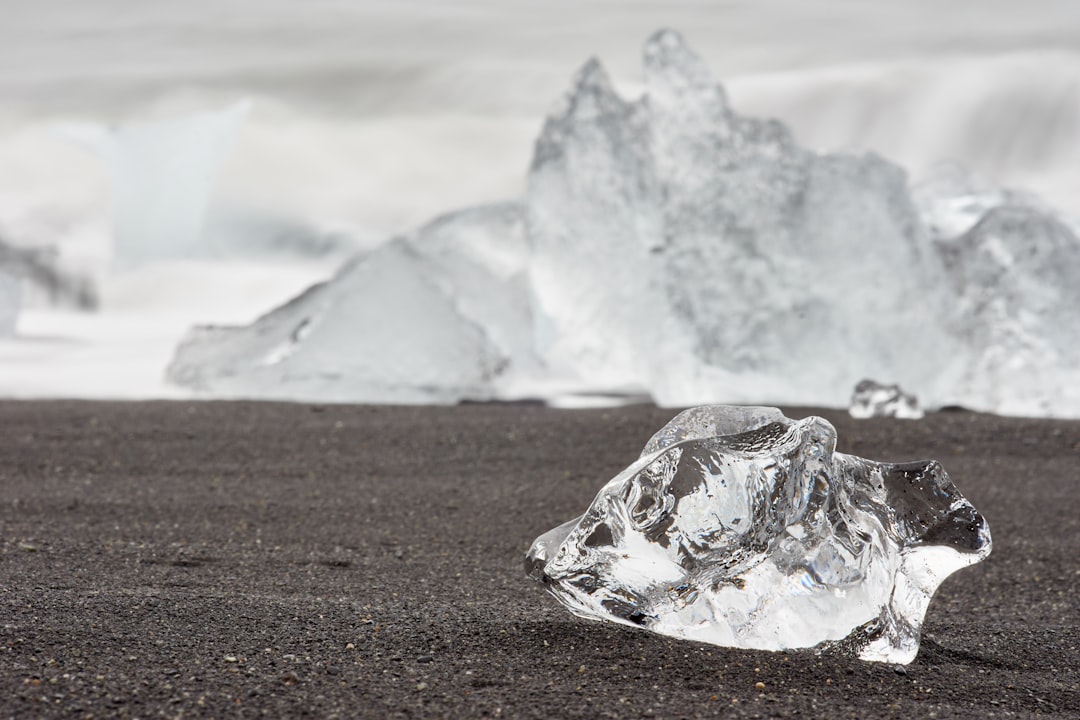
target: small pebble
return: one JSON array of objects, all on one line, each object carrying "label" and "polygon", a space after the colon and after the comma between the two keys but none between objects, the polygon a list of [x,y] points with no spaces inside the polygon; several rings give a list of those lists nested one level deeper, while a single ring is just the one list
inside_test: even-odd
[{"label": "small pebble", "polygon": [[428,686],[426,682],[421,682],[417,684],[416,688],[418,691],[422,691],[426,689],[427,689]]},{"label": "small pebble", "polygon": [[766,686],[763,682],[759,681],[759,682],[755,683],[755,688],[759,690],[764,690]]},{"label": "small pebble", "polygon": [[351,642],[347,643],[346,648],[347,650],[351,650],[355,649],[355,644]]},{"label": "small pebble", "polygon": [[234,663],[238,662],[237,657],[230,655],[226,655],[223,660],[227,663]]}]

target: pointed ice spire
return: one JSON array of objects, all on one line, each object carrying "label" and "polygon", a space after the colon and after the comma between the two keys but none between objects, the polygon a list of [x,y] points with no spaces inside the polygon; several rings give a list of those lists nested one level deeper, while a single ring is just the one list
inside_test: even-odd
[{"label": "pointed ice spire", "polygon": [[609,76],[600,61],[591,57],[575,75],[571,88],[551,111],[535,144],[532,168],[536,169],[562,155],[569,136],[585,127],[595,125],[599,118],[626,117],[628,105],[616,93]]},{"label": "pointed ice spire", "polygon": [[705,62],[688,46],[680,33],[669,29],[662,29],[653,34],[644,45],[644,68],[647,91],[650,99],[667,104],[673,102],[699,104],[710,108],[715,113],[727,111],[727,100],[723,89],[715,79]]},{"label": "pointed ice spire", "polygon": [[594,57],[589,59],[575,75],[570,92],[565,97],[565,105],[559,115],[568,118],[573,117],[580,120],[592,118],[615,111],[622,111],[625,105],[615,92],[610,77],[601,62]]}]

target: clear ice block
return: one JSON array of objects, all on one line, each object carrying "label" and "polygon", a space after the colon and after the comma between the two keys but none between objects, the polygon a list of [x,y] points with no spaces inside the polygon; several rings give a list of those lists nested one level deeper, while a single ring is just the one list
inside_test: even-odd
[{"label": "clear ice block", "polygon": [[881,463],[835,452],[836,430],[820,416],[791,421],[776,409],[706,406],[682,412],[650,440],[639,459],[604,486],[584,515],[538,537],[527,554],[525,568],[576,615],[644,628],[662,634],[725,646],[774,650],[801,648],[842,649],[874,662],[907,663],[916,657],[923,618],[934,591],[950,573],[986,558],[992,547],[987,522],[958,491],[938,462]]}]

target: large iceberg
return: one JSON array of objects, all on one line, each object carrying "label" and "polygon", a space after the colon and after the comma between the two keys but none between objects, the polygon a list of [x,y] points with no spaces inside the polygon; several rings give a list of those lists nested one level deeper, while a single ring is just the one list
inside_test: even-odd
[{"label": "large iceberg", "polygon": [[0,337],[14,334],[20,309],[36,301],[48,306],[89,310],[97,307],[98,299],[94,285],[90,279],[70,274],[61,268],[54,248],[29,248],[10,245],[0,239]]},{"label": "large iceberg", "polygon": [[944,177],[935,177],[916,190],[930,222],[941,228],[936,242],[962,322],[956,330],[966,350],[966,369],[959,381],[940,394],[949,402],[1011,414],[1080,416],[1080,325],[1074,311],[1080,304],[1080,243],[1076,229],[1031,198],[998,188],[978,178],[950,173]]},{"label": "large iceberg", "polygon": [[246,327],[195,327],[182,342],[167,373],[172,382],[224,396],[350,400],[391,403],[451,403],[466,399],[490,399],[512,356],[523,366],[531,353],[531,318],[523,274],[524,246],[519,205],[509,204],[474,209],[438,219],[410,237],[398,238],[348,263],[332,280],[317,286]]},{"label": "large iceberg", "polygon": [[[684,405],[710,399],[834,404],[863,375],[891,376],[914,388],[937,382],[955,354],[944,323],[951,308],[942,270],[909,195],[903,170],[873,155],[816,155],[796,146],[783,124],[736,116],[701,60],[671,31],[652,37],[645,48],[646,94],[630,104],[619,98],[597,62],[583,68],[565,105],[549,119],[540,138],[529,180],[528,214],[533,253],[529,264],[538,314],[550,329],[539,341],[545,359],[558,366],[569,365],[593,382],[639,382],[663,405]],[[930,357],[927,345],[942,351]]]},{"label": "large iceberg", "polygon": [[193,331],[178,350],[169,374],[173,381],[211,393],[342,400],[435,402],[550,394],[558,379],[595,392],[637,390],[666,405],[764,401],[841,406],[862,377],[890,377],[932,406],[957,403],[982,409],[1045,414],[1079,414],[1080,398],[1055,390],[1075,362],[1077,324],[1068,322],[1080,245],[1070,228],[1043,208],[1008,193],[973,190],[960,178],[910,191],[904,170],[873,154],[822,154],[800,148],[780,122],[741,117],[732,110],[720,85],[677,33],[661,30],[645,46],[645,93],[632,101],[618,96],[599,61],[587,62],[537,140],[525,198],[521,202],[455,213],[354,261],[334,279],[248,327]]}]

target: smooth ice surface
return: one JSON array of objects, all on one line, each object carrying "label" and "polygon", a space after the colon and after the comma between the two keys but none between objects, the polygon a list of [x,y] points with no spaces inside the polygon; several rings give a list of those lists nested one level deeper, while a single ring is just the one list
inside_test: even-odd
[{"label": "smooth ice surface", "polygon": [[849,407],[849,413],[853,418],[890,417],[909,419],[918,419],[924,417],[924,412],[915,395],[907,393],[897,384],[885,384],[867,379],[859,382],[854,389]]},{"label": "smooth ice surface", "polygon": [[332,401],[356,399],[394,403],[450,403],[465,399],[489,399],[511,356],[524,366],[529,362],[531,327],[527,296],[522,282],[523,242],[519,207],[509,204],[481,208],[438,219],[411,237],[399,238],[352,261],[331,280],[313,288],[249,326],[195,328],[185,337],[168,370],[169,379],[178,384],[227,396],[301,397]]},{"label": "smooth ice surface", "polygon": [[115,129],[89,125],[59,127],[60,133],[84,145],[101,156],[113,181],[113,216],[114,260],[121,265],[135,265],[160,259],[202,257],[210,252],[203,231],[214,183],[234,135],[249,111],[248,103],[239,103],[222,111],[202,113],[165,122],[125,126]]},{"label": "smooth ice surface", "polygon": [[576,615],[640,627],[666,635],[727,646],[773,650],[805,648],[851,652],[866,660],[908,664],[917,654],[921,625],[932,595],[943,580],[958,569],[984,559],[992,548],[986,520],[960,494],[938,462],[881,463],[835,452],[836,430],[821,417],[790,420],[774,409],[704,405],[681,413],[649,440],[640,458],[602,488],[584,515],[538,537],[526,556],[526,570]]}]

